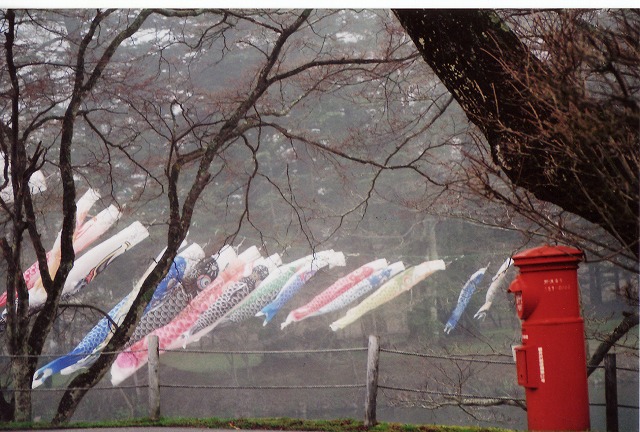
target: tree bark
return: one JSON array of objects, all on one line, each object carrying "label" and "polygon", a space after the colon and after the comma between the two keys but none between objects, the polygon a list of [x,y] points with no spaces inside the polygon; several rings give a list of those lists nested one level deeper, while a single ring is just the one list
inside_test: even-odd
[{"label": "tree bark", "polygon": [[[637,145],[638,129],[637,112],[627,117],[622,107],[603,103],[590,115],[601,123],[586,125],[596,133],[572,130],[568,136],[563,121],[571,125],[575,112],[580,112],[582,106],[572,106],[580,92],[572,88],[559,88],[553,76],[493,10],[413,10],[401,9],[393,11],[425,60],[452,94],[470,119],[485,136],[490,147],[494,163],[499,166],[512,183],[529,191],[540,200],[547,201],[600,226],[620,242],[625,249],[638,258],[639,218],[638,192],[639,186],[637,170],[627,178],[620,164],[638,165],[629,153],[638,152],[632,147],[622,152],[619,147],[623,141],[629,146],[633,140]],[[611,120],[616,114],[624,118],[611,128]],[[607,183],[603,181],[602,173],[611,177]]]},{"label": "tree bark", "polygon": [[595,371],[597,367],[603,360],[608,351],[614,346],[616,342],[632,329],[639,324],[639,315],[637,311],[636,312],[628,313],[613,331],[604,341],[602,341],[594,353],[588,361],[587,370],[588,375],[591,375]]}]

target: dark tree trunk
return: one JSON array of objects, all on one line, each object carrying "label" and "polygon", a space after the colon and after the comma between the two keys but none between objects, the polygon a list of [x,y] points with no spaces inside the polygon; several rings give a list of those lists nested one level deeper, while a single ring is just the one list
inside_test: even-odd
[{"label": "dark tree trunk", "polygon": [[[397,9],[395,14],[425,60],[486,138],[495,164],[499,166],[513,184],[532,192],[538,199],[552,203],[601,227],[621,243],[622,252],[639,258],[639,171],[637,161],[639,127],[637,106],[616,103],[613,99],[594,102],[580,99],[582,93],[561,76],[554,76],[518,38],[505,22],[492,10],[417,10]],[[617,340],[638,324],[638,314],[636,310],[624,318],[607,340],[601,343],[588,363],[590,373]],[[586,110],[588,115],[581,117]]]},{"label": "dark tree trunk", "polygon": [[5,401],[4,395],[0,395],[0,422],[8,422],[13,421],[14,417],[14,408],[13,399],[9,402]]},{"label": "dark tree trunk", "polygon": [[[621,151],[619,144],[637,142],[638,132],[637,114],[607,103],[596,106],[590,118],[603,119],[600,125],[589,124],[589,133],[584,130],[576,131],[572,121],[582,110],[579,90],[556,85],[557,80],[518,38],[493,10],[413,10],[401,9],[393,11],[425,60],[452,94],[470,119],[487,139],[494,161],[514,184],[531,192],[539,199],[553,203],[600,226],[621,242],[624,248],[637,258],[639,233],[638,174],[632,154],[638,148]],[[573,127],[567,135],[566,123]],[[603,182],[603,174],[610,178]],[[611,127],[612,118],[617,127]]]},{"label": "dark tree trunk", "polygon": [[588,375],[590,375],[595,371],[597,366],[602,362],[608,352],[614,345],[620,339],[632,329],[638,325],[639,321],[639,316],[637,311],[625,315],[623,319],[613,331],[606,338],[598,347],[589,360],[587,365]]}]

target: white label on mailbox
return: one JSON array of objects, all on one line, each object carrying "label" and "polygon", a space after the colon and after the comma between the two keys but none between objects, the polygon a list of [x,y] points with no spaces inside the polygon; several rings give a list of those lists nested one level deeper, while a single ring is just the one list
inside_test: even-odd
[{"label": "white label on mailbox", "polygon": [[540,381],[545,384],[545,373],[544,366],[543,351],[542,347],[538,347],[539,366],[540,372]]}]

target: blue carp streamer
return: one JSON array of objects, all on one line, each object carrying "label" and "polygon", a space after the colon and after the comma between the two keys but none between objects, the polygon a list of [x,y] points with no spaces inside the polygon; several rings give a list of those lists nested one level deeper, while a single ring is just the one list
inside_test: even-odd
[{"label": "blue carp streamer", "polygon": [[460,293],[457,304],[444,328],[444,332],[448,334],[454,329],[467,306],[473,294],[481,283],[487,267],[484,267],[475,272],[469,279],[463,287]]}]

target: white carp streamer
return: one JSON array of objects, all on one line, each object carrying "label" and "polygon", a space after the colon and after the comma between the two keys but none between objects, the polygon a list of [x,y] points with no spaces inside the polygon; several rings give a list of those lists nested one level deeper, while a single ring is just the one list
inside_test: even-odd
[{"label": "white carp streamer", "polygon": [[[110,228],[119,218],[121,214],[116,207],[112,205],[102,211],[96,216],[87,221],[85,220],[90,209],[93,205],[100,197],[98,193],[90,188],[78,201],[76,205],[76,227],[73,236],[74,253],[78,254],[96,240]],[[29,291],[34,288],[44,290],[40,273],[39,263],[36,260],[23,274],[26,286]],[[47,267],[52,278],[54,277],[60,264],[61,254],[60,246],[61,238],[61,233],[59,233],[52,248],[47,254]],[[0,307],[5,306],[7,298],[6,292],[0,296]]]},{"label": "white carp streamer", "polygon": [[506,273],[513,263],[512,257],[508,257],[500,267],[499,269],[493,277],[490,285],[487,291],[486,295],[485,302],[479,309],[474,316],[474,318],[479,319],[484,319],[494,300],[496,295],[506,276]]}]

